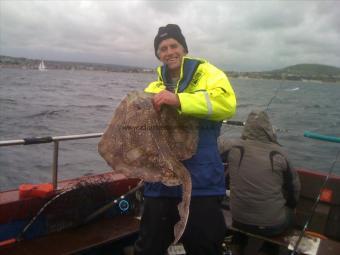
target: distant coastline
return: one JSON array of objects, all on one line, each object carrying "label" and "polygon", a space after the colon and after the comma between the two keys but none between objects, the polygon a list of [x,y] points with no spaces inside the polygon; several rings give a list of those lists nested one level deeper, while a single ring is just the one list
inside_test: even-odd
[{"label": "distant coastline", "polygon": [[[96,71],[119,72],[141,73],[144,72],[152,72],[155,70],[144,68],[136,67],[119,65],[111,64],[89,63],[77,62],[69,62],[48,60],[44,59],[44,63],[47,69],[62,70],[81,70]],[[30,69],[35,70],[33,69],[38,69],[41,59],[33,59],[4,56],[0,55],[0,68],[11,68]]]},{"label": "distant coastline", "polygon": [[[225,71],[230,78],[251,79],[285,80],[298,81],[310,81],[317,82],[340,83],[340,68],[331,66],[316,64],[298,64],[281,69],[269,71],[253,72]],[[86,70],[97,71],[118,72],[141,73],[154,73],[155,69],[109,64],[91,63],[71,62],[67,62],[47,60],[44,59],[45,66],[49,69],[71,70]],[[36,59],[20,58],[0,55],[0,68],[9,68],[32,69],[38,69],[41,60]]]},{"label": "distant coastline", "polygon": [[330,77],[326,76],[325,77],[321,76],[318,76],[308,77],[296,75],[286,76],[281,76],[283,77],[278,76],[264,75],[260,73],[240,73],[230,72],[226,72],[229,78],[242,79],[246,79],[267,80],[274,80],[295,81],[307,82],[324,83],[331,83],[340,84],[340,78],[339,76],[335,77],[334,76]]}]

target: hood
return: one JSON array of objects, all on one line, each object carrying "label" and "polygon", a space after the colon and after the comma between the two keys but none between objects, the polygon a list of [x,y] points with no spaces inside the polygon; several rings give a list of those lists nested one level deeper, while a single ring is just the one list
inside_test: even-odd
[{"label": "hood", "polygon": [[268,116],[266,112],[262,111],[252,111],[248,116],[241,138],[245,140],[256,140],[261,142],[270,143],[274,143],[278,144],[277,138]]}]

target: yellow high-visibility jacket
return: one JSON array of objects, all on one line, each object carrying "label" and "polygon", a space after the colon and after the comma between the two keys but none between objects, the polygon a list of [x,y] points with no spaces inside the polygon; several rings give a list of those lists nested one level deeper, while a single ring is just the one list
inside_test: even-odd
[{"label": "yellow high-visibility jacket", "polygon": [[[175,93],[178,95],[181,106],[179,110],[180,113],[189,115],[193,117],[215,121],[219,121],[231,118],[234,114],[236,109],[236,99],[234,91],[225,73],[213,65],[202,59],[195,59],[184,56],[181,68],[180,78],[178,82]],[[165,65],[157,67],[158,80],[150,83],[144,92],[154,93],[158,93],[166,88],[166,84],[168,80],[166,73],[166,66]]]}]

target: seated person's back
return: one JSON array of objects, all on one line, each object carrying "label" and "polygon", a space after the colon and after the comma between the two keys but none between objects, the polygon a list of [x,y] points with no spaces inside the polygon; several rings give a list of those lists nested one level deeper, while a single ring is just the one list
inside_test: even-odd
[{"label": "seated person's back", "polygon": [[282,233],[290,225],[292,210],[296,205],[300,188],[300,184],[298,176],[295,170],[291,168],[285,152],[277,141],[274,131],[267,115],[265,112],[252,112],[249,115],[241,137],[240,139],[228,140],[221,137],[219,140],[219,148],[221,153],[227,156],[229,179],[230,177],[230,205],[232,216],[234,226],[249,232],[269,236],[273,236]]}]

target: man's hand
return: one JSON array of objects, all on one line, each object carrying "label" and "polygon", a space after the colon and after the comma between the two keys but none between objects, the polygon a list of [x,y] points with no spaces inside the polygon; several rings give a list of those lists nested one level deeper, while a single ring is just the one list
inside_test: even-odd
[{"label": "man's hand", "polygon": [[165,90],[162,91],[154,96],[152,102],[153,100],[153,105],[156,111],[160,111],[162,105],[164,104],[173,106],[177,108],[181,107],[180,106],[180,102],[179,99],[177,95],[169,91]]}]

